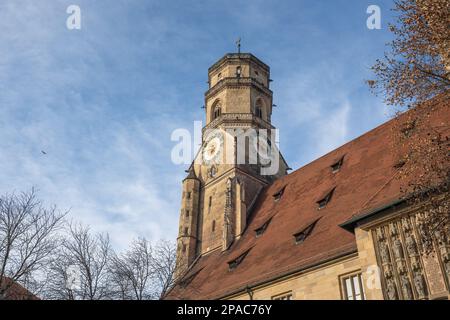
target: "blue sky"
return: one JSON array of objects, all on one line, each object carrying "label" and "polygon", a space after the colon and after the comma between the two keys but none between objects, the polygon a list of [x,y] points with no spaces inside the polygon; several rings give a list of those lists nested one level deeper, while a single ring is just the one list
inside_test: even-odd
[{"label": "blue sky", "polygon": [[[251,52],[271,66],[275,107],[272,121],[280,130],[281,151],[292,168],[298,168],[387,120],[390,114],[383,101],[370,93],[363,80],[372,78],[370,68],[376,58],[381,57],[391,36],[386,24],[391,18],[392,1],[337,0],[329,1],[229,1],[59,0],[1,0],[0,9],[0,193],[25,190],[35,186],[46,204],[55,204],[62,209],[70,209],[70,217],[91,225],[94,230],[109,232],[115,246],[123,248],[135,237],[175,239],[178,226],[181,183],[186,167],[173,164],[169,156],[175,143],[170,140],[171,132],[178,128],[193,129],[194,120],[204,120],[203,95],[207,88],[207,68],[227,52],[234,52],[236,38],[242,37],[242,51]],[[381,7],[382,30],[370,30],[366,28],[367,8],[371,3]],[[68,30],[66,7],[76,3],[81,9],[81,30]]]}]

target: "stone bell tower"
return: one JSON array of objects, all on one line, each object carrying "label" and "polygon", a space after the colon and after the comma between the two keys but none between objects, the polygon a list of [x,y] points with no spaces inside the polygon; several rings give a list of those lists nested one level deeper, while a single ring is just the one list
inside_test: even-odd
[{"label": "stone bell tower", "polygon": [[209,88],[205,94],[206,123],[202,132],[202,145],[194,161],[188,170],[189,174],[183,182],[183,194],[178,243],[178,258],[189,265],[200,255],[216,250],[227,250],[234,241],[238,241],[246,226],[248,218],[262,188],[287,173],[288,167],[277,148],[277,137],[275,128],[270,124],[273,104],[270,86],[270,67],[250,53],[230,53],[223,57],[208,69],[208,78]]}]

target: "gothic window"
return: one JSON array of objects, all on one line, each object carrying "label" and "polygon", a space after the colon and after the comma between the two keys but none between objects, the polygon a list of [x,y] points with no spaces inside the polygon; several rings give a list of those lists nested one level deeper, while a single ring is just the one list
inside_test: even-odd
[{"label": "gothic window", "polygon": [[362,284],[361,273],[357,273],[359,274],[355,274],[345,277],[341,278],[341,283],[343,295],[344,300],[365,300],[365,297],[364,288]]},{"label": "gothic window", "polygon": [[186,218],[189,218],[190,212],[189,210],[185,210],[185,214]]},{"label": "gothic window", "polygon": [[326,194],[323,198],[317,201],[318,207],[319,210],[325,208],[330,201],[334,192],[335,188],[334,188]]},{"label": "gothic window", "polygon": [[257,106],[256,109],[256,116],[260,118],[262,118],[262,111],[261,107]]},{"label": "gothic window", "polygon": [[213,119],[214,119],[218,118],[221,114],[221,108],[220,104],[216,104],[213,109]]},{"label": "gothic window", "polygon": [[241,66],[238,66],[236,69],[236,77],[238,78],[242,77],[241,76],[242,69],[241,71]]},{"label": "gothic window", "polygon": [[288,292],[274,296],[270,299],[273,300],[292,300],[292,291],[291,291],[289,292]]},{"label": "gothic window", "polygon": [[184,235],[187,236],[188,234],[188,227],[185,227],[184,230]]},{"label": "gothic window", "polygon": [[335,173],[339,171],[342,166],[344,158],[345,157],[341,157],[337,162],[333,163],[331,167],[332,171],[332,173]]},{"label": "gothic window", "polygon": [[270,223],[272,219],[272,217],[268,219],[263,225],[256,229],[255,228],[256,237],[260,237],[266,230]]},{"label": "gothic window", "polygon": [[237,268],[237,267],[245,258],[248,254],[251,249],[249,249],[236,258],[228,262],[229,267],[229,271],[231,271]]},{"label": "gothic window", "polygon": [[212,222],[212,232],[216,231],[215,230],[216,223],[214,219]]},{"label": "gothic window", "polygon": [[191,198],[191,192],[186,192],[186,198],[189,199]]},{"label": "gothic window", "polygon": [[210,195],[209,200],[208,206],[211,207],[212,205],[212,195],[211,197]]},{"label": "gothic window", "polygon": [[319,219],[318,219],[312,223],[306,227],[306,228],[299,232],[295,234],[294,233],[295,243],[298,244],[303,243],[306,239],[312,232],[316,224]]},{"label": "gothic window", "polygon": [[255,115],[260,118],[263,118],[263,111],[262,113],[263,108],[263,104],[261,99],[259,99],[256,101],[255,108]]}]

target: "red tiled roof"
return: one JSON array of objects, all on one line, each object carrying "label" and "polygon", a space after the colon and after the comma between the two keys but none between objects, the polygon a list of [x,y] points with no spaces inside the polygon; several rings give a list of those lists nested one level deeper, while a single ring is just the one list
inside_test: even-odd
[{"label": "red tiled roof", "polygon": [[3,288],[7,288],[6,292],[3,293],[3,297],[0,297],[0,300],[4,299],[5,300],[39,300],[39,298],[30,292],[25,288],[21,285],[7,277],[4,277],[2,282],[1,283],[1,284]]},{"label": "red tiled roof", "polygon": [[[394,167],[397,161],[392,142],[392,129],[396,120],[391,120],[351,141],[288,175],[277,180],[261,193],[243,236],[224,252],[216,251],[199,258],[185,278],[198,272],[189,283],[182,287],[177,285],[168,295],[167,299],[217,299],[245,289],[247,285],[251,286],[345,255],[356,252],[356,244],[354,234],[338,226],[358,214],[398,200],[400,196],[400,180],[395,178],[398,169]],[[443,106],[432,116],[437,127],[448,126],[450,114],[448,106]],[[295,245],[294,234],[320,218],[309,236],[301,244]],[[252,248],[235,270],[229,271],[228,262],[243,253]],[[316,202],[334,188],[334,192],[330,202],[320,211]],[[261,237],[256,237],[254,230],[263,225],[272,216],[271,222]],[[337,173],[332,173],[331,166],[344,155],[343,165]],[[273,197],[284,185],[286,187],[280,200],[275,202]]]}]

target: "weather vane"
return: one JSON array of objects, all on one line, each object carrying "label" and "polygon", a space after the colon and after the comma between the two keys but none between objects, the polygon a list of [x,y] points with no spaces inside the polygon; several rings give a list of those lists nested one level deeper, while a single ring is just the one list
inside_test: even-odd
[{"label": "weather vane", "polygon": [[237,47],[238,51],[238,54],[240,54],[241,46],[241,38],[239,37],[236,42]]}]

